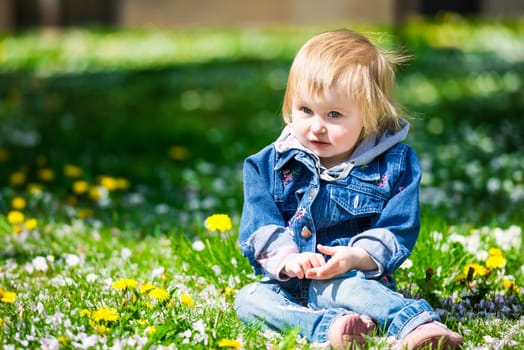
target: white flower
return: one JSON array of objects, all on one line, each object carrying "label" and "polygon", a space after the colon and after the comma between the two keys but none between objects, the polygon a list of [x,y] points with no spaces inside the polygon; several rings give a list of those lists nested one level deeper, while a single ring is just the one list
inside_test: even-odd
[{"label": "white flower", "polygon": [[407,259],[401,264],[400,268],[403,269],[409,269],[413,266],[413,262],[409,258]]},{"label": "white flower", "polygon": [[434,231],[430,233],[430,235],[435,242],[439,242],[442,241],[443,237],[443,235],[442,233],[437,231]]},{"label": "white flower", "polygon": [[169,211],[169,206],[165,204],[157,204],[154,209],[155,213],[160,215],[167,214]]},{"label": "white flower", "polygon": [[192,336],[192,331],[189,329],[187,329],[187,330],[179,334],[179,337],[185,339],[182,342],[182,344],[189,344],[191,336]]},{"label": "white flower", "polygon": [[209,344],[208,343],[208,336],[205,331],[206,325],[205,327],[205,323],[201,320],[196,321],[198,322],[193,323],[193,329],[199,334],[195,334],[194,339],[194,341],[198,343],[202,343],[205,345]]},{"label": "white flower", "polygon": [[164,267],[161,267],[157,268],[152,271],[152,276],[151,276],[154,280],[154,278],[161,277],[165,270]]},{"label": "white flower", "polygon": [[34,271],[35,270],[33,265],[28,263],[25,266],[25,270],[30,274],[32,274]]},{"label": "white flower", "polygon": [[221,272],[221,267],[217,265],[213,265],[212,268],[212,269],[216,275],[220,275],[222,271]]},{"label": "white flower", "polygon": [[490,344],[494,342],[495,340],[494,338],[488,335],[487,335],[483,337],[484,342]]},{"label": "white flower", "polygon": [[192,245],[193,249],[196,251],[203,251],[205,248],[205,244],[200,240],[195,240]]},{"label": "white flower", "polygon": [[98,278],[99,277],[95,274],[91,273],[86,276],[86,280],[88,283],[92,283],[96,281]]},{"label": "white flower", "polygon": [[120,253],[123,260],[126,260],[130,258],[132,254],[132,251],[128,248],[122,248]]},{"label": "white flower", "polygon": [[496,239],[497,243],[502,249],[507,251],[512,249],[514,247],[520,247],[521,243],[522,232],[522,228],[520,226],[512,225],[508,229],[504,230],[500,228],[495,228],[493,231],[493,235]]},{"label": "white flower", "polygon": [[62,287],[67,286],[71,286],[75,284],[72,278],[68,277],[64,277],[60,275],[57,275],[50,280],[52,284],[58,286]]},{"label": "white flower", "polygon": [[484,261],[489,257],[489,253],[485,250],[481,250],[476,253],[476,258],[480,261]]},{"label": "white flower", "polygon": [[46,260],[47,259],[41,256],[38,256],[32,260],[32,264],[35,270],[38,271],[46,272],[48,269],[48,265]]},{"label": "white flower", "polygon": [[76,255],[72,254],[67,254],[65,258],[66,264],[69,267],[77,266],[80,262],[80,258]]}]

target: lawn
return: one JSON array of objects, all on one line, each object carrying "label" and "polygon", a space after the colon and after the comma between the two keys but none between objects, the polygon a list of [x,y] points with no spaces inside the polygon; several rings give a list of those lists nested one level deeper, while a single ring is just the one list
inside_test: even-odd
[{"label": "lawn", "polygon": [[[80,349],[219,349],[308,349],[310,345],[293,330],[279,334],[240,324],[231,306],[237,289],[257,278],[237,247],[237,233],[242,201],[242,160],[276,138],[283,124],[279,113],[289,65],[296,49],[311,35],[329,27],[276,27],[245,29],[217,28],[174,30],[146,30],[72,29],[61,32],[27,32],[0,36],[0,304],[0,349]],[[464,335],[467,349],[500,349],[524,347],[524,118],[524,21],[495,22],[446,17],[434,22],[413,20],[401,28],[357,26],[384,47],[402,46],[414,59],[398,71],[398,97],[411,115],[412,129],[407,141],[416,149],[425,171],[421,187],[422,229],[415,251],[396,274],[400,291],[410,296],[427,298],[448,326]],[[370,339],[371,347],[389,349],[387,339],[377,337]]]}]

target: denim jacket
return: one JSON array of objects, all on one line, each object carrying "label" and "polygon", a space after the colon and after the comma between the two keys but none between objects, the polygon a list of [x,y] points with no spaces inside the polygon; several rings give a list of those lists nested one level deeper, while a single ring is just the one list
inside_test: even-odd
[{"label": "denim jacket", "polygon": [[404,120],[402,130],[394,134],[386,133],[363,140],[347,161],[330,169],[322,167],[317,156],[298,143],[289,126],[285,128],[278,140],[245,160],[244,165],[244,203],[240,226],[240,248],[257,273],[273,279],[282,280],[279,274],[289,256],[302,252],[315,252],[318,243],[329,246],[344,245],[366,249],[379,268],[375,271],[365,271],[368,278],[378,278],[391,275],[410,254],[418,237],[420,225],[419,200],[419,189],[421,170],[417,156],[412,148],[401,142],[407,134],[409,127]]}]

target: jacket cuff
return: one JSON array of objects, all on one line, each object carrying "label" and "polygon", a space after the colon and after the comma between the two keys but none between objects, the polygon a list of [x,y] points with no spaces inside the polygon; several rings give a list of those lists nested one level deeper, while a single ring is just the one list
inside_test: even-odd
[{"label": "jacket cuff", "polygon": [[268,276],[275,279],[279,279],[279,275],[280,271],[285,264],[285,258],[289,255],[298,252],[298,247],[293,239],[291,231],[284,227],[276,225],[266,225],[255,231],[248,239],[247,244],[250,248],[252,256],[253,262],[256,263],[255,270]]},{"label": "jacket cuff", "polygon": [[365,249],[378,267],[377,270],[364,272],[367,278],[377,278],[386,273],[393,273],[397,266],[397,262],[406,258],[409,253],[402,248],[391,231],[382,228],[378,228],[365,231],[357,235],[351,239],[348,245],[352,247],[359,247]]}]

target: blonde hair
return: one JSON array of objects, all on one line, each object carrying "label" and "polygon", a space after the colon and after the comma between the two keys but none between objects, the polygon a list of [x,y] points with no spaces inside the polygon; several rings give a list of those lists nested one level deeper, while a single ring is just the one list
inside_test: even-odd
[{"label": "blonde hair", "polygon": [[357,103],[364,115],[364,122],[363,137],[388,130],[392,132],[400,130],[401,108],[394,100],[392,95],[395,84],[395,66],[405,61],[408,56],[387,52],[377,47],[367,38],[348,29],[340,29],[334,31],[326,32],[316,35],[303,45],[296,55],[291,66],[282,108],[283,117],[286,123],[290,123],[293,99],[298,97],[300,93],[307,92],[309,96],[322,97],[329,89],[334,89],[343,96]]}]

